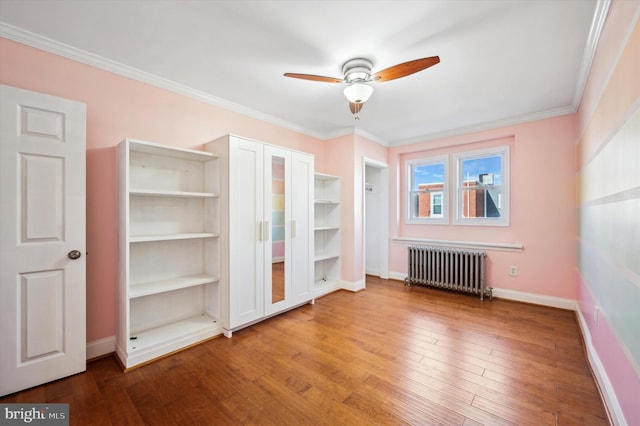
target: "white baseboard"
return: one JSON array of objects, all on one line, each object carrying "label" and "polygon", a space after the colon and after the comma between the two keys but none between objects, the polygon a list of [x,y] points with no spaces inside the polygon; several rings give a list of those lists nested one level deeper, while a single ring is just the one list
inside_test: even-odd
[{"label": "white baseboard", "polygon": [[576,310],[576,301],[572,299],[561,298],[557,297],[537,294],[497,288],[493,288],[492,292],[494,297],[540,305],[564,309],[571,310]]},{"label": "white baseboard", "polygon": [[348,291],[357,292],[363,290],[367,287],[366,286],[365,280],[360,280],[356,282],[342,281],[341,280],[342,288],[343,289]]},{"label": "white baseboard", "polygon": [[101,339],[90,342],[87,343],[86,350],[86,354],[87,360],[100,357],[114,352],[116,347],[116,336],[111,336],[106,338]]},{"label": "white baseboard", "polygon": [[[553,307],[570,310],[576,310],[576,301],[572,299],[568,299],[531,293],[517,291],[497,288],[493,288],[492,293],[494,297],[523,302]],[[390,272],[390,279],[402,281],[407,277],[407,273]]]},{"label": "white baseboard", "polygon": [[601,393],[611,421],[613,425],[620,426],[627,426],[628,424],[625,419],[623,412],[620,406],[614,390],[602,363],[593,345],[589,331],[584,316],[576,303],[576,312],[580,329],[582,333],[586,349],[588,360]]},{"label": "white baseboard", "polygon": [[407,276],[407,274],[406,273],[390,272],[389,275],[389,279],[401,281],[405,281],[404,280]]}]

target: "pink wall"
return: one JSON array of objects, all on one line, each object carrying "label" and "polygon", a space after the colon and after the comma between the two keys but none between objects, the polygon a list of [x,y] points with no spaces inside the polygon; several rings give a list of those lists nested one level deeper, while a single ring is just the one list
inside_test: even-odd
[{"label": "pink wall", "polygon": [[[633,124],[629,136],[621,134],[628,125],[630,117],[637,116],[640,103],[640,26],[638,22],[640,2],[613,1],[598,46],[591,71],[578,112],[578,136],[576,144],[576,163],[577,201],[579,218],[577,283],[579,308],[583,315],[590,339],[618,401],[621,412],[629,425],[640,424],[640,405],[637,400],[640,393],[640,355],[638,302],[640,298],[640,275],[637,268],[637,256],[630,255],[630,263],[625,262],[624,253],[639,253],[640,240],[622,235],[638,228],[638,197],[631,195],[629,188],[640,190],[640,184],[637,178],[638,150],[633,148],[640,140]],[[608,185],[587,178],[594,173],[608,180]],[[609,218],[633,218],[629,224]],[[595,306],[601,310],[596,321]],[[636,139],[629,144],[627,137]]]},{"label": "pink wall", "polygon": [[117,208],[115,146],[127,136],[164,144],[186,147],[198,147],[208,141],[230,133],[314,154],[321,158],[323,146],[319,140],[193,99],[5,39],[0,37],[0,49],[2,56],[0,63],[0,83],[79,101],[87,104],[87,251],[87,338],[89,342],[112,336],[116,333],[117,251]]},{"label": "pink wall", "polygon": [[[559,117],[409,145],[390,148],[391,175],[395,180],[391,185],[390,208],[395,209],[390,225],[391,236],[473,242],[518,243],[524,246],[523,252],[488,251],[487,283],[493,287],[562,298],[575,299],[576,291],[574,278],[575,260],[575,212],[573,202],[575,194],[574,166],[575,115]],[[510,147],[510,227],[467,226],[453,224],[455,202],[451,204],[449,225],[407,225],[404,194],[405,180],[404,159],[487,148],[505,145]],[[390,250],[390,267],[392,272],[407,273],[407,244],[392,242]],[[518,277],[508,276],[508,265],[518,266]],[[455,175],[455,168],[450,164],[449,176]]]}]

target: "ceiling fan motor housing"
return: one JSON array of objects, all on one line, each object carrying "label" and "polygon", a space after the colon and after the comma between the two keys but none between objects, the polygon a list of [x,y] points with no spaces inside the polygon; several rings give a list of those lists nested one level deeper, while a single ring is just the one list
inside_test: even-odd
[{"label": "ceiling fan motor housing", "polygon": [[344,79],[347,83],[358,82],[362,82],[369,81],[371,76],[372,64],[369,60],[362,58],[355,58],[357,59],[352,59],[344,63],[342,70],[344,75]]}]

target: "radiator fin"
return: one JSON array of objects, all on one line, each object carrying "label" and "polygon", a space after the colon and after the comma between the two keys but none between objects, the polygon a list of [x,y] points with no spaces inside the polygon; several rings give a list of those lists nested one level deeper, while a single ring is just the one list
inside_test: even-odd
[{"label": "radiator fin", "polygon": [[423,246],[409,246],[408,257],[408,275],[405,281],[405,285],[422,285],[479,295],[482,301],[485,295],[492,297],[492,288],[485,285],[485,273],[486,251],[479,251],[445,247]]}]

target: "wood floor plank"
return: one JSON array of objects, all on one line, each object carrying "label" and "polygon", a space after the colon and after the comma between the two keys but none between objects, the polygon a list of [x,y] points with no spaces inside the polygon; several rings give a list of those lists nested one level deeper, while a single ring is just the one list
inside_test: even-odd
[{"label": "wood floor plank", "polygon": [[233,338],[216,338],[123,374],[113,356],[89,362],[87,372],[0,398],[0,402],[65,402],[70,404],[70,425],[238,425],[384,425],[391,424],[502,425],[608,424],[608,418],[585,356],[584,345],[574,312],[497,299],[481,301],[476,297],[418,287],[406,287],[400,282],[367,277],[367,290],[356,293],[339,291],[317,299],[315,305],[305,305],[233,333]]}]

